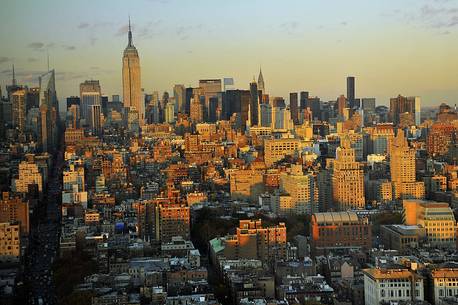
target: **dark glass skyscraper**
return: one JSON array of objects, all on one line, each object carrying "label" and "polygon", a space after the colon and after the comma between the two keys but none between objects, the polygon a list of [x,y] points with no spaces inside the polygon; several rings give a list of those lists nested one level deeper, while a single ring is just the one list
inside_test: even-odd
[{"label": "dark glass skyscraper", "polygon": [[254,126],[258,125],[258,106],[259,102],[258,91],[258,87],[256,82],[253,78],[253,80],[250,84],[250,111],[250,115],[251,125]]},{"label": "dark glass skyscraper", "polygon": [[292,93],[290,93],[290,102],[289,100],[290,107],[291,117],[295,125],[296,124],[297,124],[299,119],[298,114],[298,93],[296,92]]},{"label": "dark glass skyscraper", "polygon": [[351,109],[355,106],[355,77],[351,76],[348,76],[347,79],[347,98],[349,106]]},{"label": "dark glass skyscraper", "polygon": [[67,110],[73,105],[77,105],[80,106],[80,97],[76,96],[70,96],[69,98],[68,96],[66,100]]},{"label": "dark glass skyscraper", "polygon": [[301,110],[307,108],[308,106],[308,104],[309,92],[305,91],[301,91],[303,92],[300,92],[300,108]]}]

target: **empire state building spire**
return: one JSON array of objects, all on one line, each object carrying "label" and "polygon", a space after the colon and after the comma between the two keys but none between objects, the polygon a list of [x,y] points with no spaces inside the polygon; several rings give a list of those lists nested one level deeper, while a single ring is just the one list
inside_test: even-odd
[{"label": "empire state building spire", "polygon": [[130,16],[129,18],[128,33],[128,47],[133,47],[132,40],[132,34],[131,27]]}]

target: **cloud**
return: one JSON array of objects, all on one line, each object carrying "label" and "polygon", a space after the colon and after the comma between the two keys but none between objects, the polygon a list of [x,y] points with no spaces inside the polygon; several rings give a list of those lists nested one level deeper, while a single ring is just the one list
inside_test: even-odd
[{"label": "cloud", "polygon": [[289,34],[293,34],[293,33],[297,32],[298,29],[300,24],[299,23],[298,21],[291,21],[289,22],[285,22],[279,25],[279,28],[280,30]]},{"label": "cloud", "polygon": [[0,64],[5,63],[11,60],[12,59],[7,57],[1,56],[0,59]]},{"label": "cloud", "polygon": [[204,27],[203,24],[199,23],[200,24],[190,25],[181,25],[176,28],[175,31],[177,38],[181,40],[186,40],[196,33],[201,32]]},{"label": "cloud", "polygon": [[76,47],[72,45],[65,45],[63,46],[65,50],[72,51],[76,49]]},{"label": "cloud", "polygon": [[40,42],[32,42],[27,45],[27,47],[37,50],[42,49],[45,45],[44,43]]},{"label": "cloud", "polygon": [[28,44],[27,47],[35,51],[44,51],[44,50],[53,48],[55,45],[55,43],[51,42],[46,44],[42,42],[32,42]]},{"label": "cloud", "polygon": [[420,26],[428,29],[437,31],[438,34],[442,34],[453,28],[458,27],[458,7],[453,1],[443,0],[430,0],[430,1],[408,11],[409,12],[397,11],[395,16],[399,18],[406,23]]},{"label": "cloud", "polygon": [[89,27],[90,25],[89,23],[83,22],[79,24],[77,28],[80,29],[84,29]]},{"label": "cloud", "polygon": [[90,40],[90,45],[93,46],[94,46],[98,39],[99,38],[93,37],[91,37]]},{"label": "cloud", "polygon": [[138,29],[135,29],[134,34],[135,37],[144,38],[150,38],[163,32],[162,25],[163,21],[160,19],[157,20],[148,22],[144,25],[139,26]]},{"label": "cloud", "polygon": [[119,28],[118,29],[115,36],[123,36],[127,33],[129,28],[128,24],[124,24],[126,25],[123,25]]}]

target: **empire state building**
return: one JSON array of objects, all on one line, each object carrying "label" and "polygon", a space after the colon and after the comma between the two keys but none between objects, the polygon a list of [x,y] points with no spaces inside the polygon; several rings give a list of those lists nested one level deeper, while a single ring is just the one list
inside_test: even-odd
[{"label": "empire state building", "polygon": [[128,44],[124,51],[123,56],[123,66],[122,70],[123,86],[123,102],[124,106],[130,109],[131,112],[134,108],[138,113],[139,124],[143,125],[145,116],[144,103],[142,102],[141,85],[140,63],[139,56],[137,50],[133,44],[132,39],[132,34],[130,22],[129,18]]}]

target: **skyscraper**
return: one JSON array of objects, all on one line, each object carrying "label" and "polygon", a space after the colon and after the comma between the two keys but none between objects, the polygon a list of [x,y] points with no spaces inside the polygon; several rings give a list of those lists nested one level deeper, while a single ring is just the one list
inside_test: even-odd
[{"label": "skyscraper", "polygon": [[364,209],[365,205],[364,187],[363,180],[364,180],[363,171],[360,167],[360,163],[356,161],[355,150],[351,146],[350,138],[348,136],[344,136],[341,140],[341,144],[336,151],[336,158],[333,162],[332,167],[332,195],[337,209],[344,211],[350,209]]},{"label": "skyscraper", "polygon": [[398,97],[390,99],[390,113],[389,111],[390,118],[395,125],[399,125],[400,121],[401,114],[408,113],[417,126],[420,124],[420,112],[421,102],[420,97],[405,97],[398,94]]},{"label": "skyscraper", "polygon": [[57,143],[57,133],[59,109],[55,86],[55,70],[51,70],[39,77],[39,85],[40,89],[39,93],[40,113],[40,144],[42,152],[47,152],[52,151]]},{"label": "skyscraper", "polygon": [[25,131],[26,113],[26,104],[27,90],[28,89],[24,88],[23,89],[19,89],[14,91],[11,96],[12,98],[12,119],[13,127],[17,128],[20,133],[22,133]]},{"label": "skyscraper", "polygon": [[123,101],[124,107],[131,108],[133,107],[138,112],[138,116],[139,124],[143,125],[145,117],[145,109],[142,97],[141,85],[140,62],[138,52],[133,44],[132,39],[132,34],[130,22],[129,18],[128,44],[124,51],[123,56],[123,66],[122,70],[123,86]]},{"label": "skyscraper", "polygon": [[258,85],[258,90],[260,90],[263,94],[267,93],[265,91],[265,85],[263,77],[261,67],[260,69],[260,73],[259,73],[257,85]]},{"label": "skyscraper", "polygon": [[81,109],[80,107],[81,113],[81,118],[86,120],[86,124],[90,124],[91,120],[90,111],[92,105],[101,105],[101,88],[100,84],[98,80],[86,80],[85,82],[80,84],[80,93]]},{"label": "skyscraper", "polygon": [[185,85],[178,84],[176,85],[175,85],[173,89],[173,93],[175,100],[175,113],[180,113],[184,114],[185,112],[185,108],[186,90],[184,86]]},{"label": "skyscraper", "polygon": [[90,110],[90,126],[92,130],[93,134],[98,136],[100,135],[102,130],[101,121],[101,105],[96,105],[91,105]]},{"label": "skyscraper", "polygon": [[250,105],[250,117],[251,125],[253,126],[257,126],[259,122],[258,119],[258,108],[259,102],[258,91],[258,87],[256,82],[253,78],[253,80],[250,84],[250,98],[251,96]]},{"label": "skyscraper", "polygon": [[221,79],[206,79],[202,80],[199,80],[199,84],[200,92],[204,99],[204,104],[203,102],[204,108],[204,117],[203,115],[204,120],[208,120],[209,114],[209,106],[210,98],[217,97],[218,93],[222,91],[222,86]]},{"label": "skyscraper", "polygon": [[355,105],[355,77],[351,76],[348,76],[347,79],[347,97],[349,105],[349,109],[350,107],[352,110]]},{"label": "skyscraper", "polygon": [[190,119],[194,122],[198,123],[203,121],[203,106],[201,101],[199,95],[196,94],[191,100],[190,111]]},{"label": "skyscraper", "polygon": [[415,198],[420,199],[424,197],[425,187],[423,182],[416,182],[416,169],[415,156],[416,152],[414,148],[410,148],[402,130],[398,128],[398,134],[393,140],[390,149],[390,167],[391,179],[393,186],[394,199],[408,199]]},{"label": "skyscraper", "polygon": [[67,111],[72,105],[76,105],[80,106],[81,105],[80,101],[80,97],[76,96],[69,96],[71,97],[67,97],[66,101],[67,107]]},{"label": "skyscraper", "polygon": [[344,109],[347,108],[347,100],[344,95],[340,95],[338,99],[337,98],[338,114],[343,117],[345,112]]},{"label": "skyscraper", "polygon": [[305,109],[308,107],[309,92],[305,91],[301,91],[300,94],[300,110]]},{"label": "skyscraper", "polygon": [[280,176],[280,190],[290,195],[292,202],[292,207],[294,210],[294,214],[306,214],[310,215],[313,213],[318,211],[318,187],[312,174],[308,173],[304,174],[302,170],[302,165],[291,165],[291,173],[282,173]]},{"label": "skyscraper", "polygon": [[290,103],[291,119],[293,120],[294,124],[298,124],[298,117],[299,119],[298,112],[298,93],[296,92],[292,93],[290,93],[290,100],[289,105]]}]

